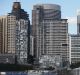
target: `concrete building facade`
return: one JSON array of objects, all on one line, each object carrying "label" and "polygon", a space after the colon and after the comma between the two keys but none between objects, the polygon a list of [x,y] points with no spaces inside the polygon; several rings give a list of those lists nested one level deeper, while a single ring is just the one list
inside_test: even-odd
[{"label": "concrete building facade", "polygon": [[69,51],[70,55],[70,63],[75,63],[80,62],[80,36],[78,35],[71,35],[70,38],[70,53]]},{"label": "concrete building facade", "polygon": [[13,5],[11,13],[7,13],[9,14],[5,16],[0,16],[0,53],[3,54],[13,54],[17,55],[17,59],[20,64],[27,64],[27,59],[30,54],[30,23],[27,12],[22,9],[21,6],[20,2],[14,2]]},{"label": "concrete building facade", "polygon": [[28,49],[28,20],[20,19],[21,20],[17,20],[16,23],[16,55],[17,53],[18,62],[20,62],[20,64],[26,64],[27,63]]},{"label": "concrete building facade", "polygon": [[27,65],[28,48],[28,20],[21,19],[17,20],[16,21],[16,16],[12,15],[8,14],[10,15],[2,16],[0,18],[0,25],[1,29],[0,34],[1,35],[0,38],[0,44],[1,42],[0,46],[1,48],[0,49],[0,53],[3,54],[13,54],[17,55],[17,58],[19,63],[23,63],[24,65],[24,61]]},{"label": "concrete building facade", "polygon": [[32,34],[34,37],[34,42],[35,40],[34,45],[34,56],[36,57],[38,56],[36,56],[38,48],[37,50],[38,47],[37,46],[38,42],[37,41],[38,37],[37,39],[38,36],[39,26],[42,21],[43,23],[44,18],[47,19],[45,18],[50,19],[60,19],[61,18],[61,14],[60,7],[59,5],[51,4],[43,4],[39,5],[34,5],[32,12],[32,28],[33,26],[32,30]]},{"label": "concrete building facade", "polygon": [[63,67],[62,66],[62,61],[61,56],[57,55],[55,56],[51,55],[53,56],[49,55],[42,55],[39,59],[40,68],[47,68],[52,67],[56,69],[57,68]]},{"label": "concrete building facade", "polygon": [[1,34],[0,39],[1,39],[0,42],[1,43],[0,46],[1,47],[0,50],[1,48],[0,53],[4,54],[7,53],[15,53],[15,49],[16,51],[15,46],[15,38],[16,34],[15,36],[16,26],[16,18],[17,17],[8,15],[6,16],[0,16],[0,24],[1,30],[0,34],[1,32],[0,36]]},{"label": "concrete building facade", "polygon": [[34,56],[38,58],[42,55],[61,55],[63,60],[67,61],[69,57],[69,53],[68,49],[69,51],[68,40],[68,26],[67,19],[61,19],[61,9],[59,5],[51,4],[44,4],[40,5],[34,5],[34,7],[32,13],[32,22],[33,28],[34,44]]}]

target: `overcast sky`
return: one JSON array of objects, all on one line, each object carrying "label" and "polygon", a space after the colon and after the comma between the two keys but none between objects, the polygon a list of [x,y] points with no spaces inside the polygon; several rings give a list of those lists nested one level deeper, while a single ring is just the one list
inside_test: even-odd
[{"label": "overcast sky", "polygon": [[[22,8],[26,11],[28,12],[30,19],[31,21],[31,18],[32,14],[31,16],[33,5],[37,4],[41,3],[40,4],[48,3],[51,4],[49,3],[53,4],[57,4],[61,6],[62,18],[66,19],[67,17],[69,24],[69,33],[72,34],[77,32],[77,23],[76,25],[77,19],[77,10],[80,10],[80,0],[16,0],[18,1],[22,2],[21,3]],[[4,15],[10,12],[11,12],[13,2],[17,1],[15,0],[0,0],[0,15]]]}]

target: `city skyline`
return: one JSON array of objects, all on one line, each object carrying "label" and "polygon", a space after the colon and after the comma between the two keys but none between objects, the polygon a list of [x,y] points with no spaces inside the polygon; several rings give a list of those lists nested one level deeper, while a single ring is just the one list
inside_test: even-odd
[{"label": "city skyline", "polygon": [[[22,65],[25,69],[27,69],[29,65],[30,65],[33,70],[38,70],[36,69],[42,70],[40,69],[49,70],[54,70],[56,73],[57,74],[61,72],[64,74],[63,70],[67,69],[66,72],[69,75],[67,71],[68,69],[69,67],[70,69],[72,64],[74,66],[73,62],[74,63],[80,63],[80,41],[80,10],[76,8],[80,7],[79,6],[75,4],[78,3],[74,1],[74,2],[67,0],[69,1],[59,1],[61,0],[53,1],[45,1],[41,0],[39,1],[35,0],[30,1],[14,0],[12,1],[10,0],[4,1],[5,0],[1,1],[0,8],[0,64],[7,65],[9,64],[15,66]],[[76,10],[76,13],[74,13],[74,10]],[[41,61],[39,60],[45,60],[43,61],[39,62]],[[46,67],[41,67],[44,66]],[[78,66],[80,66],[79,64]],[[15,68],[17,67],[13,67]]]},{"label": "city skyline", "polygon": [[[69,33],[72,34],[70,33],[74,34],[72,33],[77,33],[77,22],[76,24],[77,18],[77,11],[80,7],[79,2],[78,0],[74,1],[70,0],[72,1],[68,0],[61,0],[63,1],[59,0],[53,0],[55,1],[49,0],[50,1],[46,0],[39,0],[41,1],[35,0],[28,1],[22,0],[17,0],[17,1],[21,2],[22,6],[22,8],[28,12],[30,19],[31,21],[32,14],[31,14],[33,6],[33,5],[38,4],[47,4],[45,3],[50,4],[57,4],[61,6],[62,16],[62,18],[68,18],[69,20],[68,19],[69,25]],[[7,1],[3,0],[1,1],[0,2],[0,15],[3,15],[9,13],[11,10],[12,3],[16,1],[16,0],[5,0]]]}]

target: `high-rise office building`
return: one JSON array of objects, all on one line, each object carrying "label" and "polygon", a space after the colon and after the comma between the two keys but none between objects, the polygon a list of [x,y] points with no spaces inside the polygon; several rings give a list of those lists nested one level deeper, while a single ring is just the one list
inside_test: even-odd
[{"label": "high-rise office building", "polygon": [[10,53],[15,54],[16,54],[19,61],[19,59],[20,59],[22,63],[22,60],[26,59],[27,62],[27,54],[28,50],[27,52],[28,48],[28,20],[20,19],[21,20],[16,20],[16,16],[11,15],[7,15],[5,16],[1,16],[0,19],[0,25],[1,29],[0,34],[1,35],[0,38],[0,53],[3,54],[7,54],[5,53],[12,54]]},{"label": "high-rise office building", "polygon": [[[16,28],[16,35],[17,33],[16,39],[17,37],[16,44],[17,44],[16,47],[16,51],[17,55],[19,55],[18,59],[19,58],[22,64],[25,60],[27,63],[26,57],[30,55],[30,24],[29,17],[27,16],[29,16],[26,11],[23,11],[25,10],[21,8],[21,6],[20,2],[15,2],[13,3],[12,12],[8,14],[16,16],[17,23]],[[26,50],[27,50],[27,51],[26,52]]]},{"label": "high-rise office building", "polygon": [[6,16],[0,16],[0,52],[1,54],[10,53],[15,53],[15,49],[16,51],[15,46],[15,38],[16,34],[15,36],[16,26],[16,17],[11,15],[12,16],[8,15]]},{"label": "high-rise office building", "polygon": [[22,9],[21,8],[20,2],[14,2],[13,5],[12,12],[5,16],[1,16],[0,19],[0,53],[13,53],[17,55],[17,59],[20,64],[27,64],[27,57],[29,56],[30,50],[30,23],[27,12],[26,12]]},{"label": "high-rise office building", "polygon": [[70,38],[70,53],[69,51],[70,55],[70,63],[75,63],[80,62],[80,35],[71,35],[69,36]]},{"label": "high-rise office building", "polygon": [[[27,60],[28,52],[28,20],[20,19],[21,20],[17,20],[16,23],[16,52],[18,60],[21,64],[26,64],[27,64]],[[20,60],[19,61],[19,59],[20,59]],[[25,62],[26,63],[24,63],[24,62]]]},{"label": "high-rise office building", "polygon": [[61,56],[63,60],[67,61],[69,57],[69,53],[68,49],[69,51],[68,42],[68,26],[67,19],[61,19],[61,9],[59,5],[51,4],[42,4],[40,5],[34,5],[34,7],[32,11],[32,22],[33,28],[34,44],[34,56],[38,58],[42,55],[59,55]]},{"label": "high-rise office building", "polygon": [[80,34],[80,11],[78,11],[77,14],[77,34]]}]

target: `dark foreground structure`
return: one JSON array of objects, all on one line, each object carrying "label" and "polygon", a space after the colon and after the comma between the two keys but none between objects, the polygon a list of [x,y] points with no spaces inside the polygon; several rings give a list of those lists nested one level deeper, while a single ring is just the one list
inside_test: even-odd
[{"label": "dark foreground structure", "polygon": [[9,63],[5,64],[1,64],[0,62],[0,71],[5,71],[3,72],[10,71],[23,71],[32,70],[33,68],[33,66],[31,65],[25,65],[13,64],[7,64]]}]

